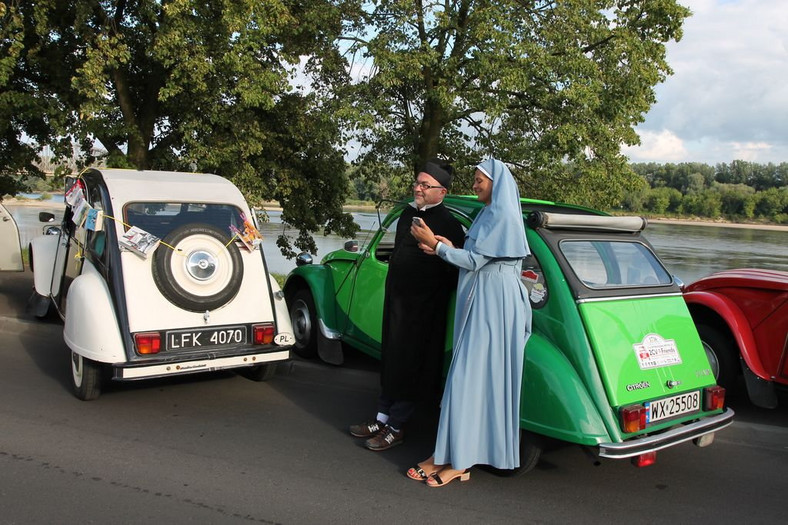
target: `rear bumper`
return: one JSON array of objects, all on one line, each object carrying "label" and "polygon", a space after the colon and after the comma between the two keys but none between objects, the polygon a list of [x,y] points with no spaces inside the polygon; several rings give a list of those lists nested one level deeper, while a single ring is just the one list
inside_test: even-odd
[{"label": "rear bumper", "polygon": [[178,375],[254,366],[269,363],[288,360],[290,356],[290,348],[284,348],[278,351],[221,357],[151,364],[123,365],[113,365],[113,379],[123,381]]},{"label": "rear bumper", "polygon": [[715,432],[728,426],[732,423],[734,413],[732,409],[728,408],[720,414],[703,418],[697,421],[675,427],[659,433],[636,438],[617,443],[599,443],[599,456],[607,458],[622,459],[637,456],[649,452],[653,452]]}]

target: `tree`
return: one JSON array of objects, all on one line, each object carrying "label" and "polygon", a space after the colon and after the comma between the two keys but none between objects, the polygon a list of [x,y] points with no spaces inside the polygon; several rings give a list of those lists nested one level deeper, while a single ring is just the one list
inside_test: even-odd
[{"label": "tree", "polygon": [[510,163],[528,195],[541,198],[582,197],[588,205],[611,205],[633,184],[634,176],[620,153],[620,145],[640,142],[633,129],[655,100],[654,86],[672,72],[665,59],[665,42],[681,39],[681,25],[690,12],[673,0],[595,0],[552,2],[521,0],[451,0],[440,3],[394,0],[384,0],[368,5],[370,31],[350,35],[350,50],[371,60],[368,71],[357,87],[356,104],[361,117],[358,138],[364,149],[360,162],[372,159],[413,168],[439,153],[452,159],[459,166],[469,166],[490,153]]},{"label": "tree", "polygon": [[[341,4],[318,0],[306,3],[289,0],[90,0],[40,0],[16,4],[24,43],[15,62],[14,75],[44,99],[57,102],[51,113],[60,116],[62,124],[57,130],[60,141],[78,145],[82,164],[93,162],[93,145],[98,142],[107,151],[107,164],[114,167],[211,171],[238,181],[247,190],[257,192],[247,197],[282,200],[285,215],[301,232],[296,245],[306,250],[315,247],[308,233],[318,226],[346,235],[354,232],[351,218],[342,213],[341,202],[345,189],[344,163],[335,161],[341,157],[340,111],[334,111],[331,86],[346,83],[348,78],[334,41],[343,24]],[[312,83],[304,93],[292,92],[291,81],[302,56],[309,57],[304,68]],[[308,180],[315,171],[330,179],[316,191],[292,191],[298,177]],[[300,140],[286,140],[292,123],[287,118],[295,118]],[[308,127],[302,121],[323,111],[333,118],[315,118]],[[54,140],[52,134],[35,138],[41,146]],[[302,139],[315,138],[316,148]]]},{"label": "tree", "polygon": [[29,179],[43,176],[44,172],[35,164],[39,161],[38,149],[31,141],[50,144],[56,155],[65,156],[70,154],[69,143],[58,136],[63,132],[64,117],[61,106],[44,92],[38,90],[20,74],[19,65],[25,55],[26,43],[25,20],[20,8],[22,1],[0,2],[0,197],[6,194],[12,194],[30,189]]}]

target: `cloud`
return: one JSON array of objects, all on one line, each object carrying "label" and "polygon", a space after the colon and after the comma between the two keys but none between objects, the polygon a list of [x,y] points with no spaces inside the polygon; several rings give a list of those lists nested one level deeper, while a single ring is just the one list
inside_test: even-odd
[{"label": "cloud", "polygon": [[676,135],[666,129],[659,132],[645,131],[640,132],[641,141],[642,145],[637,147],[626,147],[622,149],[625,154],[631,156],[632,152],[636,152],[639,161],[644,162],[680,162],[687,157],[687,151],[682,142]]},{"label": "cloud", "polygon": [[759,162],[788,162],[788,88],[788,16],[788,2],[771,0],[679,0],[693,11],[693,16],[685,21],[684,37],[680,42],[667,44],[667,58],[675,74],[656,88],[657,102],[637,129],[643,145],[623,150],[632,161],[728,163],[737,159]]}]

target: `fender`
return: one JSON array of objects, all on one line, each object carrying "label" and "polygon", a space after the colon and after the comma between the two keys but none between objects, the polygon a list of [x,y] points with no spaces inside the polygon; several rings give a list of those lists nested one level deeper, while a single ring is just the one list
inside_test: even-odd
[{"label": "fender", "polygon": [[692,312],[692,307],[698,305],[703,306],[717,314],[730,330],[736,342],[743,360],[753,373],[759,377],[767,380],[771,380],[770,376],[765,370],[756,350],[755,338],[744,314],[735,304],[724,296],[710,292],[688,292],[684,297]]},{"label": "fender", "polygon": [[[273,275],[269,274],[268,278],[271,287],[274,304],[275,323],[278,331],[277,336],[285,335],[290,337],[283,337],[288,342],[282,346],[291,346],[294,339],[292,327],[288,309],[284,296],[276,280]],[[278,340],[283,338],[277,337]]]},{"label": "fender", "polygon": [[[306,285],[312,294],[318,319],[329,331],[338,331],[339,325],[336,313],[336,300],[333,285],[333,277],[329,268],[324,265],[305,265],[294,269],[288,277],[286,290],[289,294],[294,284],[299,282]],[[321,334],[332,339],[322,331],[325,327],[321,326]]]},{"label": "fender", "polygon": [[123,342],[107,285],[104,279],[90,262],[86,260],[83,266],[82,274],[75,278],[71,285],[66,299],[67,303],[64,333],[64,339],[69,348],[76,353],[94,361],[106,363],[122,363],[126,361]]},{"label": "fender", "polygon": [[51,288],[57,250],[62,235],[42,235],[31,240],[29,246],[29,254],[35,269],[34,274],[34,287],[37,294],[48,298],[51,294]]},{"label": "fender", "polygon": [[526,346],[526,360],[524,369],[521,399],[521,428],[562,440],[583,445],[595,445],[612,439],[607,430],[603,420],[585,386],[571,364],[561,352],[546,339],[537,334],[532,334]]}]

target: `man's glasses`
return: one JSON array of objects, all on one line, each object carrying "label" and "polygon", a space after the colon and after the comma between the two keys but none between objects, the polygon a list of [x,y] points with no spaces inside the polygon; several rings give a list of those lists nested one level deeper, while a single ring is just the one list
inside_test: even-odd
[{"label": "man's glasses", "polygon": [[416,181],[412,185],[414,189],[418,188],[422,190],[426,190],[436,188],[444,188],[443,186],[439,185],[431,185],[427,184],[429,183]]}]

